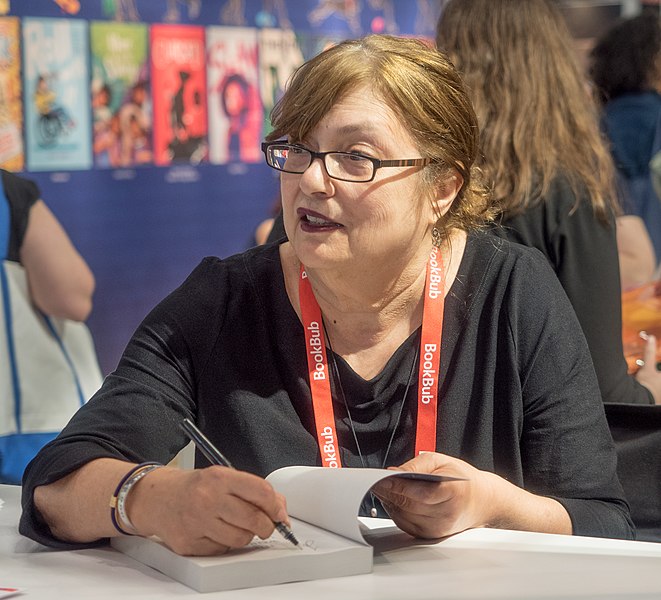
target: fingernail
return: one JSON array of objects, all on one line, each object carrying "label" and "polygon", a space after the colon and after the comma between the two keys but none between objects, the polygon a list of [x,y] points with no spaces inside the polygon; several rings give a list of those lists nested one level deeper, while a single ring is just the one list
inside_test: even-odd
[{"label": "fingernail", "polygon": [[649,336],[648,336],[647,332],[643,330],[644,331],[640,331],[639,334],[640,338],[646,341],[647,341]]},{"label": "fingernail", "polygon": [[635,362],[637,366],[642,367],[646,364],[645,363],[644,360],[640,359],[637,359]]}]

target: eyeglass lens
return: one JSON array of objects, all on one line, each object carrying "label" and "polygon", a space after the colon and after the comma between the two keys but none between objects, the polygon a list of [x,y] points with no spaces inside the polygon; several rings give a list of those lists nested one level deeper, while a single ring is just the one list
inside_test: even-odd
[{"label": "eyeglass lens", "polygon": [[[358,181],[363,181],[371,179],[373,175],[374,165],[369,159],[350,153],[333,152],[323,156],[324,162],[329,176],[342,179]],[[310,151],[299,147],[282,145],[270,148],[273,166],[277,169],[287,172],[302,173],[310,166],[313,156]]]}]

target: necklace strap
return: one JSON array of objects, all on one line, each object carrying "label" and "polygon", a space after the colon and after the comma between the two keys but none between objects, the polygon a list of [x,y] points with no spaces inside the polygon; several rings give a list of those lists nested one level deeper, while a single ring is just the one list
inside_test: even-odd
[{"label": "necklace strap", "polygon": [[[434,245],[428,261],[423,308],[422,328],[419,352],[420,359],[418,379],[418,411],[416,428],[415,455],[425,452],[433,452],[436,448],[437,415],[441,343],[443,319],[445,276],[439,249]],[[322,313],[303,265],[301,265],[299,284],[299,297],[306,344],[306,352],[316,432],[323,466],[337,468],[341,467],[331,389]]]}]

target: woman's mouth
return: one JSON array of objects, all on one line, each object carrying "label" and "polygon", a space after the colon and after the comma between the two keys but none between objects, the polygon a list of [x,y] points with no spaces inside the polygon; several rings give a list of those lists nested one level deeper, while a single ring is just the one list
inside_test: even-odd
[{"label": "woman's mouth", "polygon": [[317,213],[313,213],[306,211],[301,211],[299,212],[301,227],[305,232],[316,231],[326,231],[330,229],[336,229],[342,227],[342,225],[327,218]]}]

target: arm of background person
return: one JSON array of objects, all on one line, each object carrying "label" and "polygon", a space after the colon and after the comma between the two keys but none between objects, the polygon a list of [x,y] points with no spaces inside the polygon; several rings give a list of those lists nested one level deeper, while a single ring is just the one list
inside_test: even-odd
[{"label": "arm of background person", "polygon": [[647,404],[653,404],[655,399],[651,391],[627,373],[627,365],[623,354],[621,292],[615,224],[605,225],[597,220],[589,203],[581,202],[576,210],[570,214],[567,208],[573,206],[575,197],[567,189],[561,192],[563,199],[558,211],[562,215],[553,240],[553,266],[575,311],[588,343],[604,402]]},{"label": "arm of background person", "polygon": [[83,321],[87,318],[92,308],[92,296],[95,286],[94,276],[85,261],[77,251],[63,228],[42,200],[38,200],[31,209],[27,228],[20,252],[20,260],[26,271],[32,298],[37,307],[49,315]]},{"label": "arm of background person", "polygon": [[621,285],[623,290],[647,283],[652,278],[655,267],[655,256],[653,247],[643,220],[639,217],[634,215],[625,215],[617,218],[617,240]]}]

